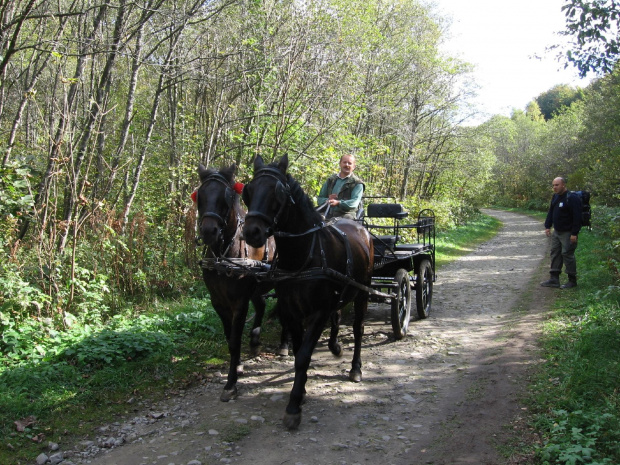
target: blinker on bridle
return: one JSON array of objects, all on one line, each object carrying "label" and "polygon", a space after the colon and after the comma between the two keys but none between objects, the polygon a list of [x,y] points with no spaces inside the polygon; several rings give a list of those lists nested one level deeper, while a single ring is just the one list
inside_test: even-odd
[{"label": "blinker on bridle", "polygon": [[272,218],[261,212],[253,210],[248,212],[245,219],[253,217],[259,218],[266,222],[268,225],[266,232],[268,237],[274,234],[274,230],[282,216],[286,207],[290,204],[295,204],[290,191],[290,188],[284,175],[277,169],[269,167],[265,167],[257,171],[252,182],[260,177],[270,177],[276,179],[275,192],[275,198],[279,205],[279,209],[274,218]]}]

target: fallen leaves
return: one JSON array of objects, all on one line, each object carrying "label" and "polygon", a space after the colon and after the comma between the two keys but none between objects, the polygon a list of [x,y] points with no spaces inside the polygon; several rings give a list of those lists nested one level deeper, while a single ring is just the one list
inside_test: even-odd
[{"label": "fallen leaves", "polygon": [[26,428],[36,423],[36,417],[32,416],[28,416],[28,417],[15,421],[14,423],[18,432],[24,432]]}]

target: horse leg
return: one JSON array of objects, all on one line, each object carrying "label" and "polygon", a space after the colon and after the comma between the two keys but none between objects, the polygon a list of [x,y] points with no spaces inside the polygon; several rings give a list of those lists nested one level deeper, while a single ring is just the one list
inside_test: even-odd
[{"label": "horse leg", "polygon": [[364,321],[367,309],[368,301],[368,297],[367,293],[359,293],[354,302],[354,321],[353,325],[354,339],[354,351],[351,369],[349,375],[350,380],[354,382],[361,382],[362,378],[362,373],[361,369],[362,365],[361,358],[361,344],[364,331]]},{"label": "horse leg", "polygon": [[[299,348],[295,353],[295,380],[290,395],[283,419],[284,425],[289,429],[297,429],[301,421],[301,406],[305,399],[306,392],[305,387],[307,379],[307,372],[311,360],[311,356],[323,330],[327,317],[320,316],[314,319],[304,333],[303,340]],[[294,351],[295,349],[297,334],[293,334]]]},{"label": "horse leg", "polygon": [[342,347],[338,340],[338,336],[341,318],[341,309],[336,311],[332,312],[330,320],[331,322],[331,326],[330,337],[328,343],[328,347],[334,356],[339,357],[342,355]]},{"label": "horse leg", "polygon": [[274,310],[274,314],[276,315],[281,326],[280,339],[280,344],[277,350],[276,349],[276,354],[280,356],[288,356],[289,352],[289,339],[290,333],[289,328],[290,324],[286,321],[280,307],[277,302]]},{"label": "horse leg", "polygon": [[230,356],[230,363],[227,382],[220,397],[221,401],[226,402],[237,397],[238,392],[237,387],[238,374],[241,370],[240,361],[241,343],[243,330],[247,313],[247,308],[248,302],[238,302],[238,307],[232,313],[232,321],[230,329],[230,334],[227,339]]},{"label": "horse leg", "polygon": [[266,306],[265,302],[265,298],[261,295],[254,294],[251,299],[253,305],[255,310],[255,316],[252,328],[250,334],[250,351],[253,357],[259,354],[261,328]]},{"label": "horse leg", "polygon": [[293,355],[296,356],[299,351],[301,347],[303,342],[304,332],[303,324],[300,322],[287,321],[286,324],[286,331],[290,334],[292,345]]}]

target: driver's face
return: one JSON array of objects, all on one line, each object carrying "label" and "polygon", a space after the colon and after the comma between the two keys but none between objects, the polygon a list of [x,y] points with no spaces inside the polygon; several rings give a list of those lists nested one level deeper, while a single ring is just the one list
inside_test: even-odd
[{"label": "driver's face", "polygon": [[349,155],[345,155],[341,158],[339,166],[340,164],[341,175],[342,173],[345,177],[351,174],[355,168],[356,164],[355,163],[355,158]]}]

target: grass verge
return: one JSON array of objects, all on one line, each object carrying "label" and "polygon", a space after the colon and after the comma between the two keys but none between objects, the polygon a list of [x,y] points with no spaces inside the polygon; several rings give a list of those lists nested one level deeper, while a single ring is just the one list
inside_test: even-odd
[{"label": "grass verge", "polygon": [[533,425],[543,440],[535,450],[537,463],[546,464],[620,464],[620,278],[618,265],[620,256],[619,212],[608,210],[596,211],[599,219],[592,231],[581,231],[577,253],[579,286],[571,291],[558,290],[553,310],[543,329],[542,348],[545,361],[537,374],[531,387],[529,402],[534,413]]}]

